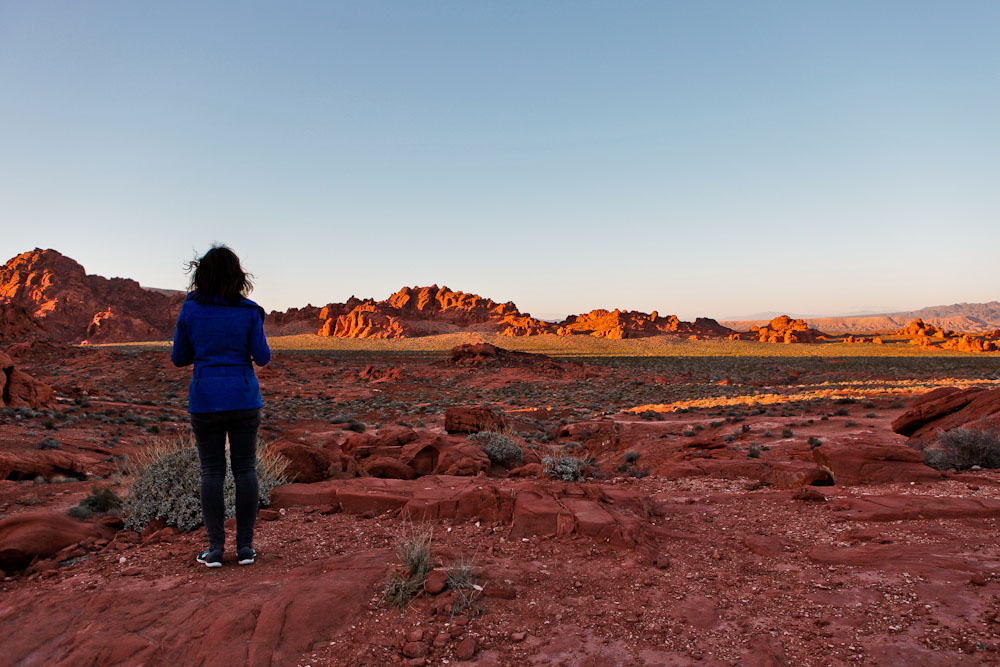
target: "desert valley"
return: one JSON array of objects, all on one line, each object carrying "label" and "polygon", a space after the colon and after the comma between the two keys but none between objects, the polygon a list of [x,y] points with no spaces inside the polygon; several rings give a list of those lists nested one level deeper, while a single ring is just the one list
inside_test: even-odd
[{"label": "desert valley", "polygon": [[80,263],[53,250],[36,249],[13,256],[0,270],[0,611],[7,665],[197,664],[302,665],[1000,665],[1000,448],[1000,305],[995,302],[875,317],[729,322],[614,309],[614,303],[555,322],[534,318],[513,304],[436,286],[405,287],[383,300],[366,297],[269,313],[264,324],[275,358],[257,371],[265,404],[261,441],[270,481],[259,514],[257,564],[208,571],[192,559],[205,540],[187,499],[170,496],[179,453],[191,445],[186,391],[191,371],[170,363],[170,337],[185,293],[144,288],[133,280],[89,275]]}]

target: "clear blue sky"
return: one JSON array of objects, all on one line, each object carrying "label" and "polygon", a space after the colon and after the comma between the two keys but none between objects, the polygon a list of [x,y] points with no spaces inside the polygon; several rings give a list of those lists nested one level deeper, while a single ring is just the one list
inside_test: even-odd
[{"label": "clear blue sky", "polygon": [[515,303],[539,317],[617,306],[691,316],[730,316],[771,310],[824,314],[1000,299],[1000,2],[466,2],[179,2],[0,0],[0,261],[35,246],[58,248],[94,273],[132,277],[149,286],[183,288],[182,263],[217,239],[234,247],[257,277],[255,296],[267,309],[339,301],[353,295],[382,298],[404,285],[439,283]]}]

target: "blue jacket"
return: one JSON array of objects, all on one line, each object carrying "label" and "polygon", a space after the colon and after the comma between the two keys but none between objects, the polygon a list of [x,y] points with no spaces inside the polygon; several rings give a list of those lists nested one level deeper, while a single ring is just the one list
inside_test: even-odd
[{"label": "blue jacket", "polygon": [[264,310],[248,298],[235,303],[224,302],[218,299],[200,302],[195,292],[188,295],[178,317],[171,358],[174,365],[178,367],[195,364],[189,390],[189,413],[204,413],[261,408],[262,402],[259,384],[251,361],[263,366],[269,362],[271,355],[263,330]]}]

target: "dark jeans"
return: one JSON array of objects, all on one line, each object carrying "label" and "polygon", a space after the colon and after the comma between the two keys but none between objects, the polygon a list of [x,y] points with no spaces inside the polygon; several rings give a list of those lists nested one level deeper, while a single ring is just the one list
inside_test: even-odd
[{"label": "dark jeans", "polygon": [[260,409],[209,413],[192,413],[191,420],[200,460],[201,473],[200,490],[204,521],[210,549],[225,549],[225,509],[223,489],[226,470],[225,445],[227,434],[230,447],[230,462],[235,484],[236,536],[237,547],[252,546],[255,522],[258,506],[258,480],[256,470],[256,455],[257,435],[260,422]]}]

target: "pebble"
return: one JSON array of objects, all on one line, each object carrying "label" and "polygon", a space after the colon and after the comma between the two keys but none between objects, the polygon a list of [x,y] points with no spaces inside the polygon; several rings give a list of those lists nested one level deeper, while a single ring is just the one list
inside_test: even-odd
[{"label": "pebble", "polygon": [[456,648],[456,657],[461,660],[470,660],[475,655],[477,648],[476,640],[472,637],[467,637],[460,642],[459,642]]}]

